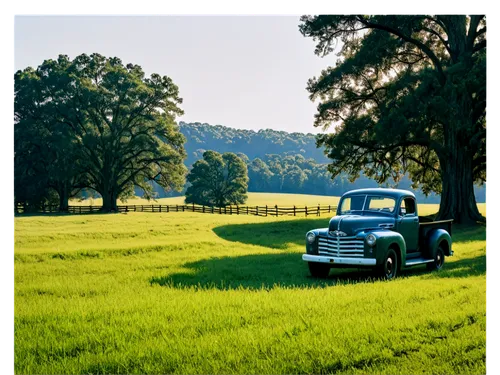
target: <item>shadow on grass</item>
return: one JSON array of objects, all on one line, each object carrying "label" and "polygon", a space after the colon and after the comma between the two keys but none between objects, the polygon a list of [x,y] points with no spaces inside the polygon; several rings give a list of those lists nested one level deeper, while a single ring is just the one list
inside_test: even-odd
[{"label": "shadow on grass", "polygon": [[[205,289],[214,289],[226,290],[242,288],[251,289],[271,289],[276,286],[301,288],[311,286],[327,286],[341,282],[346,283],[350,282],[369,281],[372,276],[368,271],[354,272],[346,270],[332,271],[329,279],[315,279],[309,276],[307,265],[301,259],[302,254],[296,253],[286,253],[280,252],[275,254],[260,254],[231,257],[211,258],[185,264],[186,272],[160,277],[154,277],[150,280],[151,284],[156,284],[178,288],[195,286]],[[342,279],[337,279],[337,275],[342,275]]]},{"label": "shadow on grass", "polygon": [[53,217],[66,216],[73,215],[67,212],[54,212],[50,213],[34,212],[27,212],[25,213],[16,213],[15,212],[14,217],[20,217],[18,218],[27,217]]},{"label": "shadow on grass", "polygon": [[67,217],[74,216],[72,217],[79,216],[86,216],[107,215],[122,214],[126,214],[125,212],[111,211],[94,211],[92,212],[84,212],[80,213],[74,212],[37,212],[15,213],[14,217],[18,218],[27,217],[59,217],[63,216]]},{"label": "shadow on grass", "polygon": [[[225,290],[242,288],[253,289],[270,289],[276,286],[295,288],[314,287],[322,287],[340,284],[349,284],[363,282],[372,282],[377,280],[372,270],[351,268],[347,269],[333,268],[328,279],[315,279],[310,276],[306,263],[302,261],[300,253],[276,251],[270,254],[257,254],[234,257],[211,258],[185,264],[186,272],[170,275],[153,277],[149,283],[179,288],[190,287]],[[216,235],[229,241],[262,246],[274,249],[287,249],[290,244],[304,245],[306,232],[311,229],[327,226],[329,218],[304,219],[276,222],[220,226],[213,229]],[[439,272],[428,272],[425,266],[419,266],[401,271],[400,277],[411,277],[429,274],[430,278],[464,277],[482,275],[486,274],[486,256],[481,256],[453,261],[453,258],[448,258],[443,270]],[[454,243],[485,240],[485,226],[480,226],[458,228],[453,233]]]},{"label": "shadow on grass", "polygon": [[[378,280],[370,269],[332,269],[328,278],[324,279],[317,279],[310,276],[306,263],[302,261],[300,253],[277,253],[275,254],[260,254],[232,257],[212,258],[188,263],[183,266],[189,271],[172,275],[152,277],[149,283],[177,288],[196,287],[203,289],[210,289],[229,290],[242,288],[254,290],[271,289],[277,286],[290,288],[323,287],[341,284],[354,284],[362,282],[373,282]],[[413,277],[427,274],[431,277],[446,278],[475,276],[485,274],[486,270],[486,256],[482,256],[446,263],[444,269],[438,272],[429,272],[424,265],[402,271],[400,277]]]},{"label": "shadow on grass", "polygon": [[219,226],[213,229],[214,233],[221,238],[229,241],[255,245],[276,249],[286,249],[290,243],[298,245],[305,245],[305,235],[311,229],[328,227],[330,217],[321,217],[323,218],[303,219],[263,223],[257,223]]},{"label": "shadow on grass", "polygon": [[[309,230],[328,227],[330,217],[321,217],[323,218],[300,219],[294,220],[263,223],[257,223],[226,225],[220,226],[213,229],[214,233],[221,238],[229,241],[255,245],[276,249],[287,249],[290,244],[305,246],[305,235]],[[470,241],[486,239],[486,224],[479,224],[472,226],[468,226],[454,225],[452,229],[452,237],[454,243],[466,242]]]}]

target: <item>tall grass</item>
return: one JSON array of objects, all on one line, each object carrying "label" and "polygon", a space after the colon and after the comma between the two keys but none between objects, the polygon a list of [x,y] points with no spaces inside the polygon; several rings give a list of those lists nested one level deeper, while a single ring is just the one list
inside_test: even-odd
[{"label": "tall grass", "polygon": [[455,256],[447,258],[443,272],[430,273],[423,266],[408,270],[392,282],[375,280],[369,271],[334,270],[326,280],[313,280],[301,258],[305,231],[325,226],[329,218],[258,217],[178,213],[130,213],[103,215],[33,217],[16,217],[15,225],[15,371],[22,374],[123,373],[386,373],[394,374],[448,373],[485,373],[485,291],[486,255],[484,227],[457,228],[453,235]]}]

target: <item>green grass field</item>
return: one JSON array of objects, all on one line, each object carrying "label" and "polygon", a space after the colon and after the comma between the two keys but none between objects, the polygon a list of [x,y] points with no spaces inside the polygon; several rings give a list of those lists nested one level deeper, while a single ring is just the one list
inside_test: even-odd
[{"label": "green grass field", "polygon": [[[485,373],[486,309],[486,252],[485,227],[455,228],[453,235],[455,256],[446,259],[444,270],[431,274],[421,267],[408,270],[391,282],[375,280],[368,271],[333,270],[327,280],[312,280],[301,257],[306,230],[327,225],[329,217],[312,218],[235,216],[187,213],[140,213],[69,216],[15,217],[15,371],[20,374],[151,373],[340,373],[359,374]],[[290,198],[252,194],[253,204],[277,204]],[[421,215],[432,213],[438,206],[427,205],[419,207]],[[305,203],[316,198],[302,197]]]}]

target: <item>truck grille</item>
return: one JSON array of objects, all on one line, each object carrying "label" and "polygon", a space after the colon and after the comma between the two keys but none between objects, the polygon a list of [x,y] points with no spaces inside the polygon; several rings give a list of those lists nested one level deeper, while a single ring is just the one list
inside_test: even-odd
[{"label": "truck grille", "polygon": [[319,255],[323,255],[341,257],[364,257],[364,243],[363,239],[356,239],[356,237],[331,237],[319,236],[318,240],[319,250]]}]

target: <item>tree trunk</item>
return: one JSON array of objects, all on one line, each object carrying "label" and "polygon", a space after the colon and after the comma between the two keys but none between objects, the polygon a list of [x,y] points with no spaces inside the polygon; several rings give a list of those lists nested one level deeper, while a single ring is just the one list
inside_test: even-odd
[{"label": "tree trunk", "polygon": [[479,213],[474,193],[474,181],[472,171],[472,157],[466,152],[466,148],[461,146],[456,141],[456,136],[452,136],[447,148],[446,156],[440,158],[440,162],[442,183],[442,190],[440,208],[436,220],[453,219],[454,223],[465,224],[474,224],[478,222],[485,222],[485,218]]},{"label": "tree trunk", "polygon": [[59,198],[59,211],[62,212],[68,212],[69,202],[69,189],[67,185],[67,184],[62,183],[60,187],[58,192]]},{"label": "tree trunk", "polygon": [[104,212],[116,212],[117,210],[117,194],[111,189],[106,189],[104,194],[102,194],[103,203],[102,210]]}]

